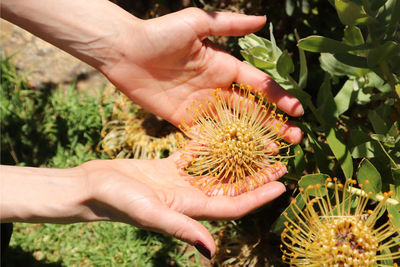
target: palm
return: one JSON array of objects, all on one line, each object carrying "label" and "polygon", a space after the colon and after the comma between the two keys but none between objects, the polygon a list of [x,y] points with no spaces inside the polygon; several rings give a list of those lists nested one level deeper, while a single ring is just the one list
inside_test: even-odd
[{"label": "palm", "polygon": [[[166,37],[157,27],[161,20],[168,20],[170,16],[165,16],[155,21],[146,22],[148,27],[144,27],[146,39],[140,41],[139,48],[130,49],[133,53],[127,55],[126,60],[113,68],[114,76],[110,77],[115,84],[129,96],[141,105],[164,118],[177,125],[180,119],[186,117],[185,109],[195,100],[200,98],[205,94],[218,87],[225,88],[229,87],[234,80],[236,73],[236,60],[224,52],[210,46],[208,42],[201,40],[190,24],[180,21],[177,25],[165,22],[170,29],[163,28],[163,31],[171,33]],[[145,53],[136,53],[142,47],[151,47],[151,52]],[[132,68],[132,60],[139,68]],[[130,89],[134,83],[135,90]]]},{"label": "palm", "polygon": [[[230,14],[226,19],[220,12],[216,18],[222,15],[221,21],[212,25],[210,21],[211,16],[202,11],[189,9],[144,22],[139,31],[130,34],[121,41],[122,50],[126,53],[122,59],[109,70],[106,74],[113,83],[133,100],[145,108],[177,125],[181,119],[187,117],[185,110],[194,100],[198,100],[215,88],[229,88],[233,82],[249,84],[268,95],[271,99],[275,100],[280,108],[292,115],[301,115],[302,109],[298,101],[285,92],[266,75],[262,72],[249,66],[216,47],[207,38],[210,34],[231,35],[240,35],[252,32],[262,26],[265,21],[248,21],[249,18]],[[136,38],[138,34],[144,38]],[[218,24],[227,24],[222,26]]]},{"label": "palm", "polygon": [[[223,196],[209,197],[188,182],[186,177],[180,174],[180,171],[177,166],[180,156],[179,152],[165,159],[153,160],[140,160],[120,159],[109,161],[94,161],[86,163],[85,167],[90,169],[93,176],[93,188],[96,188],[96,194],[102,194],[103,198],[108,200],[108,205],[125,207],[129,206],[132,210],[145,209],[149,212],[156,211],[158,207],[164,207],[197,219],[203,218],[210,219],[230,219],[239,217],[256,208],[268,201],[278,196],[274,190],[280,191],[282,185],[276,182],[272,182],[262,188],[241,195],[237,197],[227,197]],[[132,223],[131,218],[132,214],[119,214],[117,220]],[[286,172],[277,172],[270,180],[276,180]],[[115,192],[120,192],[116,196]],[[267,191],[269,195],[265,195]]]}]

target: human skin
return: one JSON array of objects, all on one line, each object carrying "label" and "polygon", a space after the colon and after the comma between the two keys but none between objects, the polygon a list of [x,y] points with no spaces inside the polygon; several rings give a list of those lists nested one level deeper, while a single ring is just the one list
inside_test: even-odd
[{"label": "human skin", "polygon": [[[182,118],[188,119],[186,109],[194,100],[198,100],[216,88],[228,89],[233,82],[248,84],[260,91],[290,116],[303,115],[303,109],[299,101],[285,91],[264,73],[240,61],[218,48],[206,38],[210,35],[239,36],[259,30],[267,22],[265,17],[216,12],[208,13],[198,9],[190,8],[158,18],[149,20],[140,20],[108,1],[102,0],[79,1],[75,0],[39,0],[35,1],[17,0],[1,0],[1,16],[75,56],[102,72],[109,80],[134,101],[155,114],[177,125]],[[191,244],[203,243],[212,256],[215,252],[215,245],[211,235],[196,219],[231,219],[238,218],[279,196],[285,189],[281,183],[273,182],[286,173],[285,167],[279,167],[271,177],[272,182],[236,197],[208,197],[188,183],[177,168],[178,152],[166,159],[145,161],[139,160],[122,160],[92,161],[71,169],[50,169],[1,166],[1,202],[0,219],[4,222],[13,221],[66,223],[84,221],[110,220],[124,222],[143,228],[172,235]],[[298,128],[288,124],[282,129],[287,132],[286,139],[294,143],[300,142],[302,135]]]}]

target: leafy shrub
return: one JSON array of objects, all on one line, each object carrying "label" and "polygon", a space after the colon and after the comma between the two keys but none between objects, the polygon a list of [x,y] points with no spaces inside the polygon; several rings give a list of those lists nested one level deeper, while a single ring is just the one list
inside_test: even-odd
[{"label": "leafy shrub", "polygon": [[47,165],[61,168],[75,166],[92,159],[104,157],[90,149],[96,146],[99,141],[103,121],[106,117],[111,115],[112,103],[106,100],[102,101],[102,90],[95,96],[91,96],[78,92],[74,85],[64,88],[60,87],[56,89],[49,88],[41,89],[32,88],[24,76],[18,73],[14,66],[10,63],[10,58],[5,58],[1,63],[1,91],[0,95],[1,111],[1,163],[35,166]]},{"label": "leafy shrub", "polygon": [[[399,126],[400,110],[400,46],[399,41],[400,1],[368,1],[336,0],[330,2],[337,11],[338,17],[344,26],[341,41],[321,36],[313,35],[302,39],[294,32],[297,41],[299,60],[295,62],[290,51],[278,47],[270,25],[270,40],[251,34],[239,40],[239,44],[242,49],[241,53],[248,63],[266,72],[301,101],[306,110],[304,117],[298,120],[298,126],[303,130],[305,137],[302,143],[295,148],[297,154],[290,164],[289,173],[285,178],[287,183],[299,183],[301,187],[318,184],[323,184],[326,177],[337,177],[344,182],[347,178],[357,177],[358,183],[365,186],[369,182],[368,190],[372,192],[372,199],[379,201],[383,193],[390,190],[394,192],[392,205],[387,205],[387,210],[392,215],[391,220],[395,225],[400,224],[400,163],[400,130]],[[305,51],[319,54],[319,65],[308,65]],[[273,225],[272,230],[280,234],[283,229],[283,222],[286,220],[282,214]],[[310,73],[322,73],[323,78],[316,93],[312,89],[318,79],[309,79]],[[289,217],[294,218],[295,214],[287,207],[286,212],[290,213]]]}]

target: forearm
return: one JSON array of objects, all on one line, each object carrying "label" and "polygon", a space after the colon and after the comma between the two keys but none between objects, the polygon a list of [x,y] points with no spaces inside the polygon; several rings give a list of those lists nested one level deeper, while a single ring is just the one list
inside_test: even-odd
[{"label": "forearm", "polygon": [[120,56],[117,51],[116,46],[124,34],[132,33],[132,30],[139,20],[114,4],[106,0],[87,0],[83,1],[77,0],[3,0],[0,2],[1,8],[1,17],[27,30],[54,45],[82,60],[92,66],[100,70],[117,61]]},{"label": "forearm", "polygon": [[25,167],[5,166],[0,166],[0,220],[3,222],[15,222],[19,221],[28,222],[42,222],[65,223],[94,220],[99,220],[102,218],[97,218],[85,204],[90,199],[90,191],[86,183],[85,171],[80,168],[64,169],[52,169]]}]

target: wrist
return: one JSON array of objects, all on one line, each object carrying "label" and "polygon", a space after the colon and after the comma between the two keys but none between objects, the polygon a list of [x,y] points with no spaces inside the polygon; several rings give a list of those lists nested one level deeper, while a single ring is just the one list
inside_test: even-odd
[{"label": "wrist", "polygon": [[64,169],[51,169],[24,167],[1,166],[1,196],[0,217],[3,222],[41,222],[64,223],[86,221],[88,216],[89,210],[84,204],[90,197],[90,190],[88,190],[84,171],[80,168]]}]

